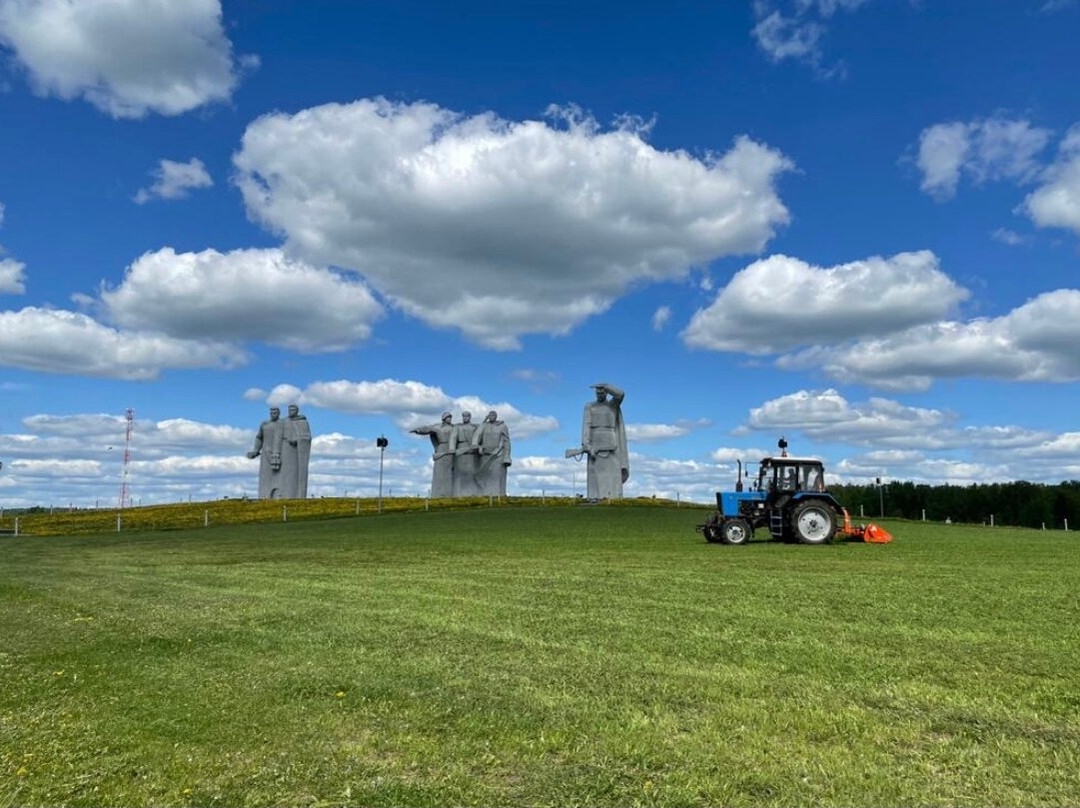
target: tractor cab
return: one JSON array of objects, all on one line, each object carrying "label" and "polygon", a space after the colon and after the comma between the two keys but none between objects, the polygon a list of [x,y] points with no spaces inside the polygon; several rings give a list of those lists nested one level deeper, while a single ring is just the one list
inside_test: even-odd
[{"label": "tractor cab", "polygon": [[753,486],[754,490],[761,491],[776,496],[804,491],[825,492],[824,466],[818,459],[783,456],[763,458],[760,463],[757,478]]}]

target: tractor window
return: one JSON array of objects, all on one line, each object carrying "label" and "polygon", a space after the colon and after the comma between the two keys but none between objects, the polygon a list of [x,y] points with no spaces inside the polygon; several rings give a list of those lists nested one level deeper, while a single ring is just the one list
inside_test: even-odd
[{"label": "tractor window", "polygon": [[782,492],[793,492],[798,490],[798,486],[797,469],[793,466],[783,468],[778,468],[776,481],[778,490]]},{"label": "tractor window", "polygon": [[822,467],[814,465],[807,465],[800,468],[800,490],[809,491],[824,491],[823,471]]}]

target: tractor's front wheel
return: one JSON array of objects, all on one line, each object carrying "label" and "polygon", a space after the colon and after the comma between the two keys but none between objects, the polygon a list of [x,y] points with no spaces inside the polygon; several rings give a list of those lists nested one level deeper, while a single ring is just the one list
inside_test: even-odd
[{"label": "tractor's front wheel", "polygon": [[837,524],[835,513],[825,504],[811,500],[800,503],[792,510],[790,522],[794,535],[800,543],[817,545],[828,543],[835,535]]},{"label": "tractor's front wheel", "polygon": [[748,522],[742,518],[733,518],[724,521],[720,527],[720,533],[722,542],[729,545],[742,545],[747,543],[751,539],[752,532]]}]

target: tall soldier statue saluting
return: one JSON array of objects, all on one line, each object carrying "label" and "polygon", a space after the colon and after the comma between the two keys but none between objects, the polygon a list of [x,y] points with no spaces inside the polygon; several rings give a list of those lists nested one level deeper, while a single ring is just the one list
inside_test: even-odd
[{"label": "tall soldier statue saluting", "polygon": [[589,499],[610,499],[621,498],[623,494],[623,485],[629,478],[629,463],[627,443],[621,407],[625,394],[623,390],[608,383],[599,383],[591,386],[596,390],[596,400],[585,405],[583,419],[581,448],[566,451],[567,457],[587,455],[587,495]]}]

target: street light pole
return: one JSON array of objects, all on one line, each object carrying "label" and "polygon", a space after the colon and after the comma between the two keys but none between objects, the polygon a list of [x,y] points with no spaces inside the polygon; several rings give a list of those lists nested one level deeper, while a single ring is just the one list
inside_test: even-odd
[{"label": "street light pole", "polygon": [[384,436],[380,436],[377,440],[377,445],[380,450],[379,484],[378,495],[378,512],[382,513],[383,468],[385,451],[388,445],[388,441]]}]

